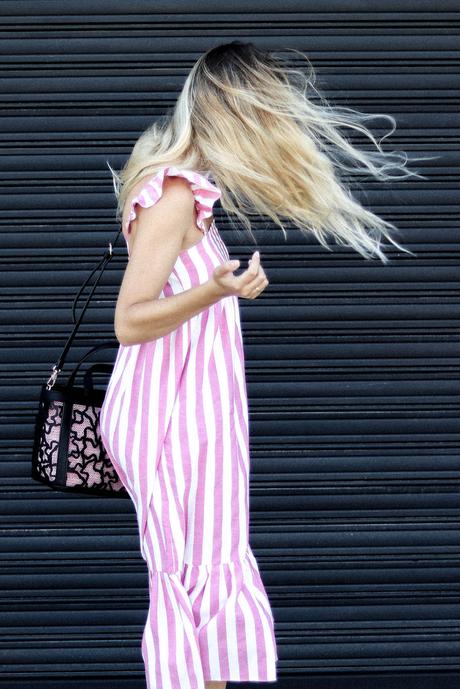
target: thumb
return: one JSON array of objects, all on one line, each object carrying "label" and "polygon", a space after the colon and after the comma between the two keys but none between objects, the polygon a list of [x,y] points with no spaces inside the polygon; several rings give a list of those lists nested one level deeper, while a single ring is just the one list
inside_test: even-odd
[{"label": "thumb", "polygon": [[237,269],[240,263],[241,262],[237,259],[232,259],[234,260],[229,260],[220,265],[222,272],[232,272]]}]

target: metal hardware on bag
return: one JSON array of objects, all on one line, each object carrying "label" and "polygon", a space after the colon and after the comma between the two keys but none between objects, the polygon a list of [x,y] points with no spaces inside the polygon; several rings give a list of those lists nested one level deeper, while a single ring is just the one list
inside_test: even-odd
[{"label": "metal hardware on bag", "polygon": [[109,242],[109,255],[112,256],[113,252],[112,248],[112,244],[113,243]]},{"label": "metal hardware on bag", "polygon": [[58,366],[54,365],[52,371],[53,371],[49,379],[48,379],[46,387],[47,387],[47,390],[50,390],[54,385],[56,381],[58,375],[61,371],[62,369],[56,367]]}]

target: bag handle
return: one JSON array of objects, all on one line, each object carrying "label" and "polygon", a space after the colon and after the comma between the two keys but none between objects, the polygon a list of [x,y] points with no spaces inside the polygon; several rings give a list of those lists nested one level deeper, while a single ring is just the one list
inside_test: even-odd
[{"label": "bag handle", "polygon": [[70,347],[75,337],[84,315],[91,299],[106,267],[108,262],[112,259],[113,253],[113,248],[122,232],[121,225],[112,244],[110,242],[102,258],[95,267],[83,284],[76,297],[73,304],[73,317],[75,321],[75,306],[82,292],[94,274],[99,270],[99,274],[96,279],[88,297],[70,335],[56,364],[53,366],[51,375],[47,382],[46,387],[48,391],[53,387],[59,374],[62,370]]},{"label": "bag handle", "polygon": [[84,377],[83,382],[83,386],[85,390],[92,391],[94,390],[94,381],[93,377],[95,372],[105,373],[109,375],[113,372],[113,364],[101,363],[95,363],[86,371]]},{"label": "bag handle", "polygon": [[119,347],[118,341],[114,342],[108,342],[100,343],[96,345],[86,352],[77,364],[68,379],[66,386],[70,389],[74,384],[77,374],[82,363],[91,355],[95,352],[101,349],[108,348],[112,348]]}]

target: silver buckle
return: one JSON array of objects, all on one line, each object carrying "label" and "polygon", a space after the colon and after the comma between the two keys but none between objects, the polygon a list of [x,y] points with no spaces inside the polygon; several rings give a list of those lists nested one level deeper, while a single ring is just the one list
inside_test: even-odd
[{"label": "silver buckle", "polygon": [[54,364],[52,371],[53,371],[50,377],[47,382],[47,390],[50,390],[54,385],[56,381],[58,375],[61,371],[61,369],[57,368]]}]

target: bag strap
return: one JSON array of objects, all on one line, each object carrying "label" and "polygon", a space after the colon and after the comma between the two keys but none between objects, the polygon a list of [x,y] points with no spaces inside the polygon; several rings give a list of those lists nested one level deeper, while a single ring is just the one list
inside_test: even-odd
[{"label": "bag strap", "polygon": [[[108,263],[112,259],[113,253],[113,248],[122,232],[122,227],[120,227],[114,239],[113,244],[109,242],[108,248],[101,259],[85,281],[79,291],[73,303],[73,318],[75,325],[69,337],[57,362],[52,369],[52,373],[46,384],[47,390],[51,389],[55,383],[58,375],[62,371],[68,352],[77,332],[90,301]],[[92,277],[99,269],[100,272],[96,279],[88,297],[84,305],[77,321],[75,323],[75,306],[82,292]]]},{"label": "bag strap", "polygon": [[105,342],[97,344],[84,354],[76,365],[73,371],[69,377],[65,385],[70,389],[74,385],[75,379],[81,366],[87,358],[96,352],[102,349],[113,348],[118,348],[119,346],[118,340],[113,342]]}]

